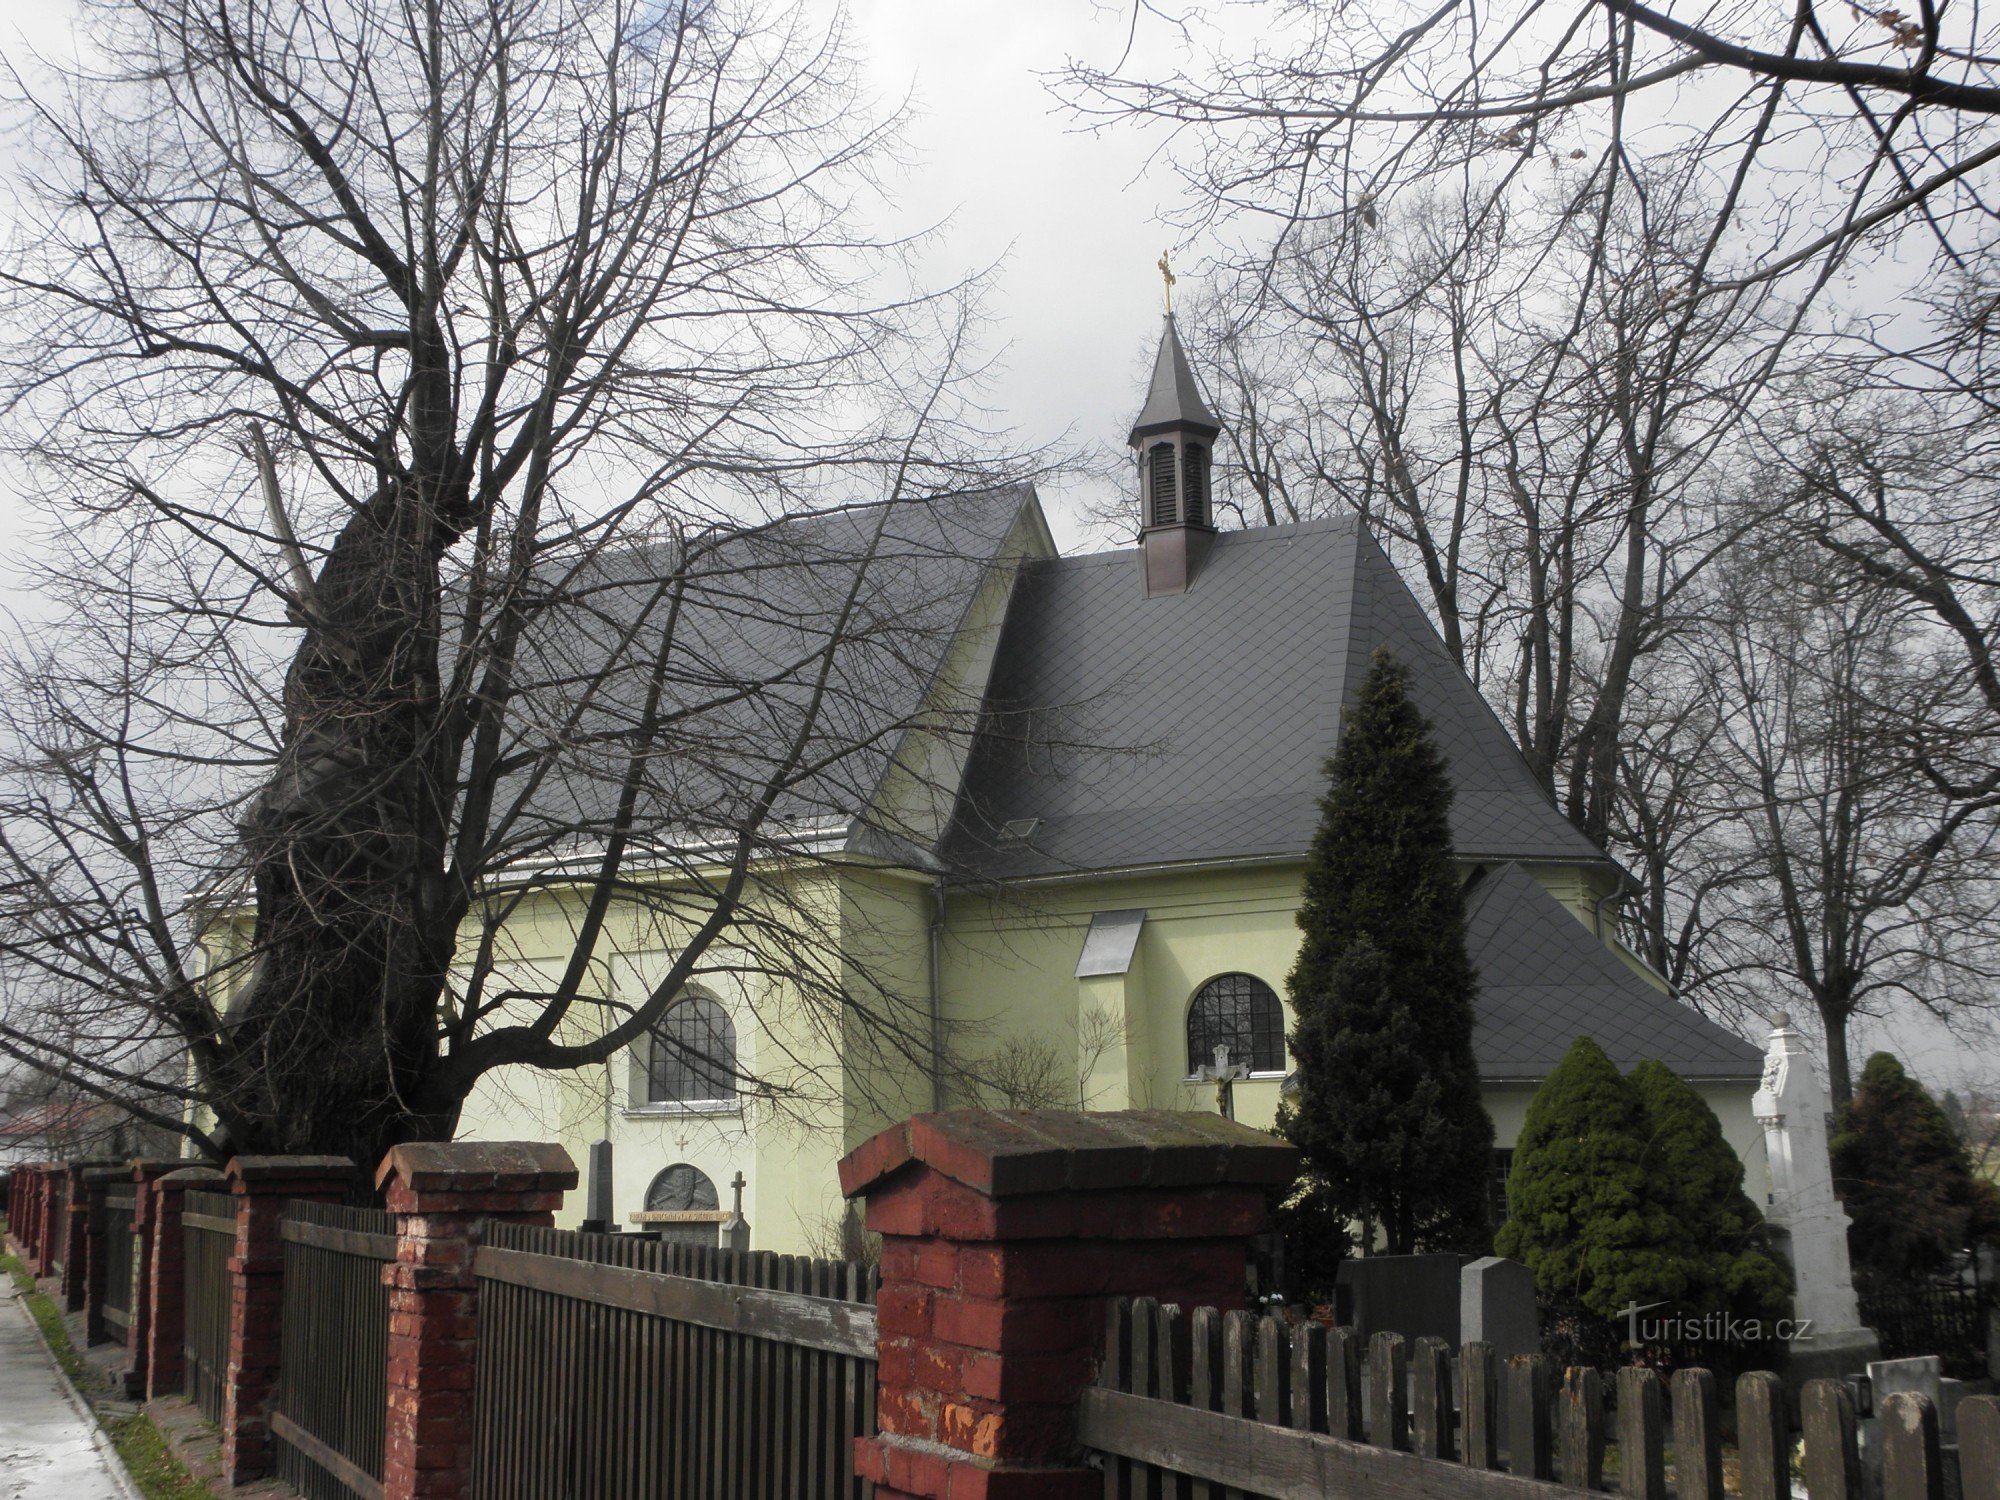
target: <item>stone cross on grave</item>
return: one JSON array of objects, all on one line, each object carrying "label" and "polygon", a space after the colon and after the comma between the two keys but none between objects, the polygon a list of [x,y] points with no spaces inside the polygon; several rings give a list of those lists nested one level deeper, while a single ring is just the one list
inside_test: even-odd
[{"label": "stone cross on grave", "polygon": [[725,1248],[741,1251],[748,1251],[750,1242],[750,1227],[743,1213],[743,1196],[746,1180],[740,1169],[735,1172],[730,1184],[733,1194],[733,1206],[730,1215],[721,1222],[719,1236],[721,1245]]},{"label": "stone cross on grave", "polygon": [[1197,1075],[1200,1080],[1213,1082],[1217,1085],[1218,1109],[1223,1118],[1234,1121],[1233,1086],[1236,1081],[1250,1076],[1251,1069],[1245,1065],[1230,1063],[1229,1049],[1226,1044],[1214,1047],[1214,1063],[1202,1065]]}]

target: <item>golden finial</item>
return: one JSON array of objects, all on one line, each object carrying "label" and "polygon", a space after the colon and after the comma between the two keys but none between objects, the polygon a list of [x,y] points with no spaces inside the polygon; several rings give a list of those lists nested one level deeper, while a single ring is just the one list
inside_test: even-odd
[{"label": "golden finial", "polygon": [[1173,309],[1173,288],[1177,279],[1171,270],[1168,252],[1163,252],[1157,264],[1163,279],[1163,286],[1166,314],[1171,317]]}]

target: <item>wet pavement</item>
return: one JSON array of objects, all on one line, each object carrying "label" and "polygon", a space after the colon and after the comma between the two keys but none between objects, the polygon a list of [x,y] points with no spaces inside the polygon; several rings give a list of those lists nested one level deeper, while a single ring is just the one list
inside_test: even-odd
[{"label": "wet pavement", "polygon": [[126,1500],[134,1493],[115,1475],[98,1443],[99,1429],[71,1398],[66,1381],[54,1366],[13,1286],[0,1277],[0,1500]]}]

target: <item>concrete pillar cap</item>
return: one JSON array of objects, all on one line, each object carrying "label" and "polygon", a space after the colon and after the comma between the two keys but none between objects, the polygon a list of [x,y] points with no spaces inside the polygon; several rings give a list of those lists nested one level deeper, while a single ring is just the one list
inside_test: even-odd
[{"label": "concrete pillar cap", "polygon": [[1229,1185],[1271,1187],[1292,1181],[1298,1170],[1299,1152],[1285,1141],[1216,1115],[1168,1111],[962,1111],[920,1115],[878,1134],[839,1162],[843,1196],[853,1198],[907,1167],[921,1164],[990,1198],[1057,1192]]},{"label": "concrete pillar cap", "polygon": [[569,1152],[553,1142],[465,1142],[409,1142],[390,1148],[373,1175],[378,1190],[397,1178],[410,1190],[537,1192],[574,1189],[580,1178]]}]

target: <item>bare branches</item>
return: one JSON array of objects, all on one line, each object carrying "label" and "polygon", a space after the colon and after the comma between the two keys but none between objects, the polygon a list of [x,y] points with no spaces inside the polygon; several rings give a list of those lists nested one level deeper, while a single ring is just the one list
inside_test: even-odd
[{"label": "bare branches", "polygon": [[[921,697],[972,557],[991,556],[1006,496],[931,510],[925,496],[994,479],[965,432],[967,290],[912,292],[899,253],[855,228],[889,130],[854,107],[841,36],[753,4],[663,8],[627,0],[388,0],[294,8],[145,0],[94,10],[106,70],[32,106],[52,142],[0,285],[19,343],[8,351],[8,437],[66,532],[47,581],[71,612],[19,670],[5,781],[15,841],[0,857],[30,890],[13,956],[42,976],[35,1004],[149,1018],[145,1033],[194,1057],[213,1142],[368,1154],[393,1138],[448,1133],[469,1090],[503,1066],[585,1067],[645,1034],[691,975],[741,963],[775,976],[754,1003],[803,1007],[806,1032],[863,1008],[890,1050],[927,1045],[894,988],[871,989],[840,928],[790,883],[835,852],[823,830],[870,814],[867,791],[908,726],[940,717]],[[643,993],[605,991],[604,962],[637,948],[654,955]],[[780,1062],[766,1097],[812,1093]]]}]

